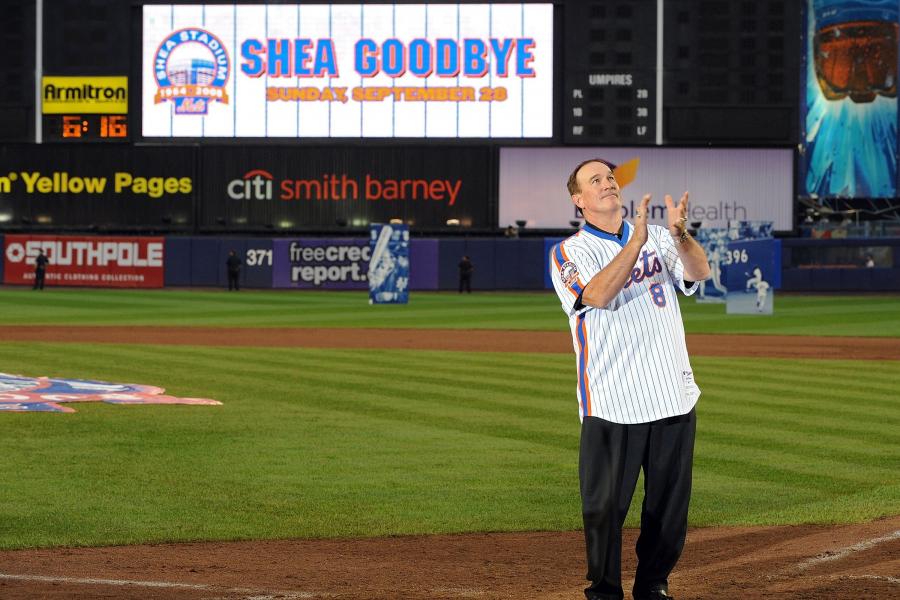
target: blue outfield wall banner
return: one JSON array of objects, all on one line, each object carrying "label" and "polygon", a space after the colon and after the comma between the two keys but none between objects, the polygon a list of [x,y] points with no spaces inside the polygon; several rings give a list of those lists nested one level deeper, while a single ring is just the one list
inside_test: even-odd
[{"label": "blue outfield wall banner", "polygon": [[[272,240],[271,269],[271,287],[276,288],[368,290],[368,274],[371,251],[368,238],[290,238]],[[409,288],[416,290],[438,290],[437,264],[440,245],[437,240],[425,239],[409,241]]]},{"label": "blue outfield wall banner", "polygon": [[368,239],[362,238],[293,238],[273,240],[273,268],[272,287],[279,288],[333,289],[368,289],[366,274],[371,253]]},{"label": "blue outfield wall banner", "polygon": [[400,224],[396,225],[372,223],[370,227],[370,258],[367,276],[369,287],[369,304],[379,304],[383,303],[404,304],[408,303],[409,291],[409,229],[407,225]]},{"label": "blue outfield wall banner", "polygon": [[765,281],[771,289],[781,289],[781,240],[775,239],[761,239],[757,240],[740,240],[728,242],[728,254],[725,261],[726,266],[725,287],[730,291],[745,291],[756,285],[760,281]]},{"label": "blue outfield wall banner", "polygon": [[272,276],[273,240],[268,238],[229,238],[183,237],[170,236],[165,239],[165,254],[164,269],[166,286],[203,287],[218,286],[227,287],[226,259],[230,250],[234,250],[242,261],[240,283],[242,287],[265,288],[272,288]]},{"label": "blue outfield wall banner", "polygon": [[[242,259],[240,282],[242,287],[257,288],[368,289],[366,276],[369,258],[368,240],[363,238],[309,238],[287,239],[255,238],[223,238],[169,236],[165,240],[164,278],[166,286],[183,287],[227,286],[226,259],[231,249]],[[440,244],[436,239],[410,240],[410,290],[438,290],[438,259]],[[295,261],[291,262],[291,243],[294,247]],[[298,281],[292,281],[291,276],[296,276]],[[292,267],[301,267],[294,272]]]},{"label": "blue outfield wall banner", "polygon": [[438,265],[440,244],[437,239],[412,239],[410,243],[410,281],[409,286],[411,290],[439,290],[439,269]]}]

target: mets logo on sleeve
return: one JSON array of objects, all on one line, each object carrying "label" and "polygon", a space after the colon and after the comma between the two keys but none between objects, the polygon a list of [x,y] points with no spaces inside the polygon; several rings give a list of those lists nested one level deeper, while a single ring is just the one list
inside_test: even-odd
[{"label": "mets logo on sleeve", "polygon": [[567,287],[576,281],[579,274],[575,263],[571,261],[566,261],[560,268],[560,273],[562,281]]},{"label": "mets logo on sleeve", "polygon": [[167,101],[173,102],[175,114],[187,114],[206,115],[210,102],[229,103],[225,88],[230,72],[230,61],[225,46],[214,34],[199,28],[185,28],[172,33],[159,45],[153,59],[153,68],[158,90],[154,97],[154,103],[158,104]]}]

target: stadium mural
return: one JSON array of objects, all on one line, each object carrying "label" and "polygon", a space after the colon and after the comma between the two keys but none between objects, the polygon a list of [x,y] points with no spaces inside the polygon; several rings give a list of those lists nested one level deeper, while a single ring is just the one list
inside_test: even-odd
[{"label": "stadium mural", "polygon": [[898,156],[898,105],[897,101],[898,29],[900,25],[900,4],[895,0],[807,0],[806,5],[807,26],[804,33],[805,67],[802,72],[805,102],[801,102],[801,153],[798,161],[800,194],[809,196],[889,198],[897,196]]}]

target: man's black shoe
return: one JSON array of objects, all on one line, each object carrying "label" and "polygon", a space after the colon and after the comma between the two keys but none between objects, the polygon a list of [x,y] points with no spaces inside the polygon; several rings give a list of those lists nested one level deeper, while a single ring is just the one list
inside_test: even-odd
[{"label": "man's black shoe", "polygon": [[652,588],[644,592],[634,594],[634,600],[674,600],[673,596],[669,595],[667,586],[663,585],[652,586]]}]

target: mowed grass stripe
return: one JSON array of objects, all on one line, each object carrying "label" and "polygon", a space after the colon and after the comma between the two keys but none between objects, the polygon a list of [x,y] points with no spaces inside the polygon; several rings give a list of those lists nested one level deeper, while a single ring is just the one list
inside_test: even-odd
[{"label": "mowed grass stripe", "polygon": [[[873,403],[873,408],[868,408],[869,402],[860,401],[850,407],[844,406],[840,408],[825,407],[809,392],[809,388],[789,388],[783,391],[792,394],[790,402],[766,391],[750,394],[744,393],[731,395],[730,401],[736,405],[724,409],[736,415],[742,415],[747,422],[765,423],[767,419],[777,419],[781,416],[793,415],[807,420],[812,427],[831,428],[841,429],[848,422],[852,433],[854,423],[860,432],[870,431],[874,434],[892,435],[896,430],[894,424],[898,418],[896,410]],[[868,414],[873,411],[884,413],[879,415]],[[719,385],[728,385],[724,382]]]},{"label": "mowed grass stripe", "polygon": [[[840,385],[841,389],[851,392],[859,390],[878,389],[893,391],[891,385],[895,384],[900,373],[900,364],[896,361],[867,361],[867,371],[849,381],[846,377],[847,370],[853,372],[853,367],[858,364],[854,361],[807,359],[779,360],[774,359],[765,361],[765,370],[759,373],[740,373],[746,378],[757,381],[762,379],[761,375],[765,375],[765,380],[788,379],[797,376],[798,368],[804,369],[803,381],[814,379],[822,381],[832,381]],[[734,376],[736,367],[743,366],[743,358],[727,358],[705,356],[701,359],[708,362],[707,375]]]},{"label": "mowed grass stripe", "polygon": [[[891,515],[896,515],[900,509],[900,504],[897,500],[900,496],[900,484],[894,483],[890,485],[882,485],[861,489],[856,493],[849,493],[840,497],[837,501],[831,497],[821,497],[813,495],[799,501],[795,509],[802,512],[800,523],[819,524],[843,524],[849,520],[868,521]],[[761,524],[779,523],[787,514],[793,512],[792,508],[777,504],[773,504],[758,517]]]},{"label": "mowed grass stripe", "polygon": [[[763,481],[782,480],[787,485],[815,488],[825,491],[846,491],[884,481],[884,472],[877,463],[877,458],[863,457],[852,463],[848,460],[829,460],[827,456],[817,457],[818,462],[811,465],[808,456],[793,450],[784,451],[771,446],[761,448],[746,444],[716,441],[713,436],[701,438],[703,465],[712,468],[714,472],[735,472],[745,479],[758,479]],[[873,463],[874,468],[862,475],[857,467],[860,461]]]},{"label": "mowed grass stripe", "polygon": [[[770,425],[749,430],[742,425],[730,425],[725,419],[715,422],[715,429],[704,432],[704,439],[724,445],[732,443],[750,448],[765,448],[787,454],[805,456],[812,452],[830,462],[852,464],[868,461],[872,459],[885,459],[882,466],[873,466],[877,470],[882,470],[889,474],[895,474],[900,464],[896,455],[892,457],[890,453],[894,445],[883,440],[851,448],[840,447],[845,438],[834,435],[793,430],[789,428]],[[708,417],[708,410],[704,409],[704,417]]]},{"label": "mowed grass stripe", "polygon": [[896,295],[873,296],[869,295],[859,296],[783,295],[776,293],[775,313],[767,318],[754,315],[726,315],[723,305],[699,304],[691,301],[681,302],[687,331],[699,333],[750,333],[780,335],[845,336],[869,335],[873,336],[900,337],[900,298]]},{"label": "mowed grass stripe", "polygon": [[[749,373],[743,370],[740,362],[719,363],[722,359],[706,357],[695,357],[691,363],[704,362],[705,381],[720,383],[731,381],[737,395],[747,390],[758,391],[763,398],[768,391],[771,398],[787,405],[797,402],[814,401],[823,405],[823,412],[839,412],[843,410],[852,410],[860,401],[871,407],[882,406],[887,409],[893,408],[900,376],[900,363],[884,361],[866,361],[864,381],[848,382],[846,374],[860,368],[859,362],[834,360],[782,362],[760,359],[758,363],[759,372]],[[817,390],[813,397],[808,393],[811,389]]]},{"label": "mowed grass stripe", "polygon": [[787,427],[797,432],[811,431],[821,435],[831,435],[863,444],[870,444],[874,439],[891,444],[896,443],[896,427],[880,425],[878,421],[874,422],[865,415],[844,418],[829,416],[813,403],[805,407],[797,406],[785,411],[778,403],[764,403],[758,400],[747,401],[740,404],[712,405],[712,399],[707,398],[706,414],[720,422],[731,422],[740,423],[745,427],[763,427],[774,425]]},{"label": "mowed grass stripe", "polygon": [[[554,311],[548,294],[497,293],[460,297],[456,294],[428,293],[417,295],[409,305],[369,306],[367,294],[356,292],[288,291],[256,291],[240,294],[229,294],[218,291],[200,291],[183,292],[164,290],[145,291],[127,290],[53,290],[55,299],[47,302],[23,289],[0,289],[0,306],[11,297],[18,301],[16,322],[59,323],[76,321],[83,324],[139,324],[284,327],[375,327],[528,329],[541,321],[545,330],[565,330],[566,323],[561,311]],[[102,310],[98,305],[98,296],[114,294],[125,301],[106,303]],[[45,304],[40,312],[35,311],[34,303]]]},{"label": "mowed grass stripe", "polygon": [[[413,292],[409,305],[370,306],[365,292],[284,291],[256,290],[236,294],[218,290],[107,290],[49,288],[40,294],[18,287],[0,288],[0,324],[117,325],[189,325],[255,327],[360,327],[540,330],[565,332],[569,325],[553,292],[498,292],[461,295],[450,292]],[[826,296],[778,295],[775,316],[727,315],[723,304],[699,304],[692,298],[679,297],[688,333],[748,333],[786,335],[900,337],[900,296]]]},{"label": "mowed grass stripe", "polygon": [[[879,397],[860,395],[854,399],[838,398],[825,399],[826,390],[819,390],[814,398],[809,393],[810,387],[801,385],[781,386],[777,384],[757,385],[752,399],[745,400],[755,408],[766,407],[773,409],[774,413],[783,412],[787,413],[796,412],[809,415],[811,410],[817,409],[819,413],[811,415],[817,419],[834,419],[841,420],[853,414],[853,420],[863,423],[890,425],[896,418],[895,407],[891,406],[891,399],[887,396]],[[728,385],[729,379],[708,378],[703,384]],[[860,404],[868,408],[866,413],[857,417],[856,413]],[[732,397],[735,402],[747,395],[743,392],[735,392]]]},{"label": "mowed grass stripe", "polygon": [[[381,386],[386,391],[407,391],[408,386],[413,385],[411,392],[430,402],[429,394],[451,405],[488,408],[517,418],[526,417],[541,418],[562,414],[571,415],[575,405],[571,394],[559,393],[560,389],[575,389],[574,369],[557,355],[549,355],[543,365],[530,365],[529,372],[538,374],[530,382],[512,380],[512,373],[491,373],[489,368],[483,367],[473,374],[474,369],[459,366],[449,369],[447,365],[456,363],[456,356],[466,356],[458,353],[398,351],[370,352],[368,358],[354,350],[351,357],[346,356],[345,351],[305,351],[298,358],[279,356],[280,352],[273,350],[265,354],[260,353],[251,361],[245,361],[236,373],[243,377],[262,379],[279,376],[281,368],[293,370],[292,383],[303,385],[313,382],[337,383],[348,389],[368,389],[372,386]],[[196,365],[214,368],[219,364],[220,350],[201,348],[174,349],[173,357],[180,356]],[[140,351],[125,347],[108,355],[120,357],[134,355],[136,360],[140,360]],[[523,355],[526,364],[531,363],[534,355]],[[538,395],[532,403],[533,393],[546,390],[546,395]],[[384,384],[384,380],[401,382],[405,384]],[[538,366],[546,376],[541,377]],[[436,373],[427,376],[419,373]],[[566,365],[552,365],[562,362]]]},{"label": "mowed grass stripe", "polygon": [[[510,363],[509,367],[497,373],[484,361],[463,353],[452,353],[409,351],[330,351],[310,350],[298,356],[282,357],[277,349],[264,353],[253,352],[250,362],[258,365],[253,373],[243,368],[242,374],[253,377],[277,376],[278,369],[293,369],[293,381],[301,383],[319,373],[349,388],[353,385],[368,386],[384,380],[405,381],[418,385],[423,395],[427,392],[442,393],[449,389],[448,401],[469,403],[466,393],[477,392],[476,397],[489,397],[498,403],[496,409],[518,416],[542,417],[563,414],[571,415],[574,405],[573,392],[576,382],[575,373],[570,361],[557,355],[545,355],[542,363],[529,353],[517,358],[524,363],[516,369],[509,354],[495,359],[493,354],[487,363]],[[219,363],[220,349],[196,348],[173,348],[170,355],[197,363],[198,359],[205,358],[204,365],[213,368]],[[129,356],[130,348],[124,347],[120,350],[110,351],[109,356]],[[535,391],[546,390],[546,394],[531,401]],[[524,370],[532,376],[520,375]],[[485,407],[493,403],[485,399]]]},{"label": "mowed grass stripe", "polygon": [[733,474],[743,481],[758,482],[780,481],[781,485],[791,488],[797,493],[804,493],[808,491],[817,491],[821,493],[842,494],[856,491],[861,487],[869,487],[866,483],[846,477],[824,475],[820,473],[810,473],[802,470],[775,466],[766,460],[766,456],[762,453],[755,456],[748,456],[746,460],[728,458],[728,447],[719,447],[714,444],[705,444],[695,458],[695,470],[723,475]]}]

